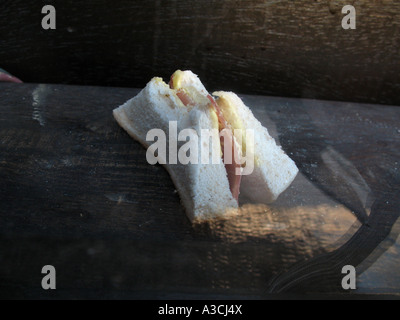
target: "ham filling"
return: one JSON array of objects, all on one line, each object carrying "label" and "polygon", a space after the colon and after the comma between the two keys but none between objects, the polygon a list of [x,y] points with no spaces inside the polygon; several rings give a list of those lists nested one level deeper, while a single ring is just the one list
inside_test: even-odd
[{"label": "ham filling", "polygon": [[[219,132],[225,130],[223,135],[220,134],[220,140],[222,152],[222,158],[226,170],[230,188],[230,190],[234,198],[238,201],[241,179],[241,174],[236,174],[236,169],[240,170],[241,164],[241,153],[238,147],[236,146],[232,130],[224,117],[222,112],[218,105],[212,96],[208,94],[207,98],[210,100],[210,104],[214,109],[217,115],[219,124]],[[185,106],[190,105],[196,105],[186,92],[182,89],[177,89],[176,93],[179,98]],[[226,162],[224,152],[225,148],[224,144],[228,144],[226,147],[231,150],[231,155],[232,161]],[[169,85],[171,89],[174,89],[172,78],[170,79]]]}]

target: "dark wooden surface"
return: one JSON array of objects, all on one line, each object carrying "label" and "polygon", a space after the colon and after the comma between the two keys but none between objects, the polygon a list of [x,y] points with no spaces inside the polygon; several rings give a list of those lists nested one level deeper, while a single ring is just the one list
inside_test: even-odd
[{"label": "dark wooden surface", "polygon": [[[111,3],[107,0],[78,2],[69,0],[30,1],[16,0],[0,2],[0,66],[26,82],[131,87],[143,87],[150,77],[156,74],[166,78],[178,68],[186,68],[198,73],[209,89],[227,89],[242,93],[400,105],[400,63],[400,1],[336,0],[299,0],[293,1],[257,0],[235,1],[229,0],[207,1],[192,0],[188,1],[166,0],[133,1],[117,0]],[[41,26],[43,15],[40,10],[46,4],[52,4],[57,9],[57,30],[43,30]],[[356,9],[356,30],[343,30],[341,26],[343,5],[353,4]]]},{"label": "dark wooden surface", "polygon": [[[30,84],[3,84],[0,91],[0,298],[15,298],[266,298],[285,293],[303,298],[305,294],[331,294],[347,297],[356,294],[387,294],[399,296],[400,290],[399,260],[400,168],[400,111],[399,107],[245,95],[243,99],[296,163],[301,171],[289,189],[273,205],[243,204],[242,215],[229,220],[192,226],[186,216],[172,182],[163,167],[147,165],[144,149],[118,126],[112,116],[112,110],[136,94],[136,89]],[[341,268],[348,263],[357,269],[357,290],[349,293],[341,288]],[[41,287],[41,268],[45,265],[54,265],[57,271],[57,289],[45,291]]]}]

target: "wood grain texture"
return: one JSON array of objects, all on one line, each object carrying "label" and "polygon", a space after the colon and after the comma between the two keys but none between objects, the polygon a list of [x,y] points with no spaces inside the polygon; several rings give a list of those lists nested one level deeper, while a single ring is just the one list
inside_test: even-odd
[{"label": "wood grain texture", "polygon": [[[398,107],[243,95],[244,100],[299,167],[300,172],[291,186],[274,204],[268,206],[242,202],[242,215],[229,220],[197,225],[190,224],[167,172],[160,165],[152,166],[147,163],[144,149],[121,129],[112,117],[112,110],[136,94],[138,89],[130,89],[37,84],[0,84],[0,262],[0,296],[6,298],[258,298],[283,294],[304,294],[308,293],[347,294],[340,286],[341,267],[346,264],[353,264],[360,273],[358,283],[364,293],[396,294],[400,292],[400,275],[387,266],[398,264],[399,204],[400,177],[399,170],[400,132]],[[52,292],[40,289],[41,267],[47,264],[55,265],[57,272],[57,290]],[[379,263],[381,256],[389,263]],[[381,278],[390,279],[390,286]]]},{"label": "wood grain texture", "polygon": [[[200,75],[210,89],[227,89],[242,93],[400,105],[400,66],[398,58],[400,54],[400,2],[387,0],[377,1],[358,0],[354,1],[307,0],[291,1],[260,0],[186,1],[169,0],[133,1],[87,1],[78,4],[74,1],[48,1],[44,4],[53,4],[57,11],[57,29],[46,31],[41,28],[43,2],[3,1],[0,6],[0,40],[0,65],[26,82],[35,82],[130,87],[142,87],[154,75],[168,77],[176,68],[189,69]],[[352,4],[356,7],[357,30],[343,30],[341,26],[342,15],[341,8],[347,4]]]}]

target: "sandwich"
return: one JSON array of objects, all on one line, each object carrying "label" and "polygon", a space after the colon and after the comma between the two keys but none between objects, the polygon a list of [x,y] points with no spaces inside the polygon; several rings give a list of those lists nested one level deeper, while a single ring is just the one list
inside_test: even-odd
[{"label": "sandwich", "polygon": [[267,129],[256,119],[251,111],[234,92],[217,91],[211,95],[193,72],[178,70],[172,74],[168,83],[164,82],[162,78],[155,77],[134,97],[112,111],[113,116],[121,127],[134,139],[141,143],[146,149],[146,159],[151,164],[160,163],[167,170],[178,192],[188,218],[193,222],[200,222],[228,216],[235,213],[240,206],[240,199],[244,197],[255,203],[271,203],[291,184],[298,172],[295,164],[269,134]]}]

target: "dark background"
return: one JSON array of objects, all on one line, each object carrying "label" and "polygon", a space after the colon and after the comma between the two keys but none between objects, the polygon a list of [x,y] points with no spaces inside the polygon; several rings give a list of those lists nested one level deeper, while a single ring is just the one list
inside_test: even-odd
[{"label": "dark background", "polygon": [[[131,87],[141,88],[154,76],[168,77],[176,68],[189,69],[197,73],[210,90],[219,89],[230,90],[241,93],[400,105],[400,99],[400,2],[396,1],[328,0],[271,1],[255,0],[185,1],[179,0],[117,1],[28,1],[0,1],[0,67],[12,73],[26,82]],[[342,15],[341,10],[345,4],[352,4],[356,7],[357,30],[344,30],[341,26]],[[40,23],[45,15],[40,12],[45,4],[54,5],[57,15],[56,30],[43,30]]]}]

